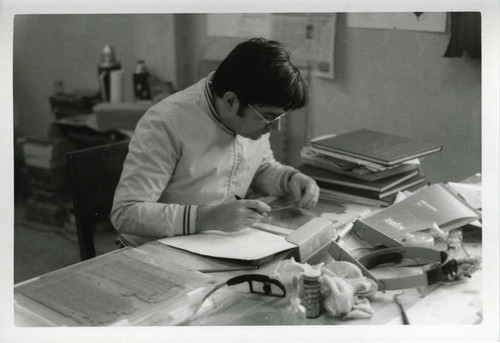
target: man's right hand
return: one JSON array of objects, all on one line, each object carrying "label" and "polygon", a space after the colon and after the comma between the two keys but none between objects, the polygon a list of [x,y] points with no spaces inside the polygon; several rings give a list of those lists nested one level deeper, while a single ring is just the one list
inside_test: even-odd
[{"label": "man's right hand", "polygon": [[258,200],[240,200],[216,206],[198,206],[196,224],[196,231],[201,232],[207,230],[218,230],[230,232],[239,230],[249,226],[259,221],[267,218],[267,212],[271,211],[270,206],[263,202]]}]

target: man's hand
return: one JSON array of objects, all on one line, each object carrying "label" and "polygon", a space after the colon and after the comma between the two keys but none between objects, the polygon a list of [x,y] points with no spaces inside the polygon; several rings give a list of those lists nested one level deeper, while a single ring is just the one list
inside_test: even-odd
[{"label": "man's hand", "polygon": [[240,200],[216,206],[198,206],[196,225],[196,231],[201,232],[207,230],[236,231],[253,224],[259,221],[267,218],[267,212],[271,211],[271,208],[266,203],[256,200]]},{"label": "man's hand", "polygon": [[308,176],[299,172],[292,175],[288,186],[290,193],[297,202],[297,207],[312,208],[317,204],[319,196],[319,188],[314,180]]}]

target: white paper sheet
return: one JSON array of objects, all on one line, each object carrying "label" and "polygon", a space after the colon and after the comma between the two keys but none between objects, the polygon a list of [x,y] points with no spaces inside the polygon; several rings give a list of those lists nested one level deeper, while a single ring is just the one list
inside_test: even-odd
[{"label": "white paper sheet", "polygon": [[271,13],[244,13],[240,14],[226,13],[221,14],[207,14],[207,31],[209,35],[216,36],[245,38],[258,37],[270,38],[271,26]]},{"label": "white paper sheet", "polygon": [[[472,278],[462,283],[449,286],[443,286],[426,296],[426,301],[420,301],[406,310],[411,325],[427,325],[438,324],[442,325],[461,324],[477,324],[478,316],[481,312],[481,295],[479,291],[481,280],[481,270],[472,275]],[[388,323],[389,325],[396,324],[401,324],[401,318],[397,317]],[[451,293],[447,287],[454,287]]]},{"label": "white paper sheet", "polygon": [[449,182],[448,184],[459,193],[463,196],[468,203],[476,209],[482,209],[482,194],[481,185],[468,184],[460,183]]},{"label": "white paper sheet", "polygon": [[250,228],[246,228],[239,231],[230,233],[214,230],[194,235],[170,237],[159,240],[160,243],[206,256],[252,261],[261,259],[286,250],[291,249],[297,246],[288,242],[285,238],[277,235]]},{"label": "white paper sheet", "polygon": [[286,46],[291,51],[292,59],[297,65],[302,67],[306,66],[310,68],[313,75],[323,77],[334,78],[334,55],[336,20],[336,13],[310,13],[306,14],[292,13],[274,14],[272,23],[273,27],[272,33],[272,37]]},{"label": "white paper sheet", "polygon": [[407,13],[349,13],[347,16],[347,27],[354,28],[396,29],[401,30],[419,31],[438,32],[446,32],[446,13],[418,12],[409,12]]}]

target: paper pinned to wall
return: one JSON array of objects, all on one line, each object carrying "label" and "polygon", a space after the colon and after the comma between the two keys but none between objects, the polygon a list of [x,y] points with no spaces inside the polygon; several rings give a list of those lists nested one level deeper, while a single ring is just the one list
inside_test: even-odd
[{"label": "paper pinned to wall", "polygon": [[297,14],[292,13],[288,14],[277,14],[273,15],[273,21],[272,38],[282,43],[287,49],[291,51],[293,61],[299,66],[306,66],[310,68],[312,75],[329,78],[333,78],[334,74],[334,52],[336,20],[337,16],[335,13],[317,13]]},{"label": "paper pinned to wall", "polygon": [[[337,13],[279,13],[275,14],[255,13],[245,14],[207,14],[207,30],[209,35],[230,38],[246,38],[261,37],[276,40],[283,44],[291,53],[291,59],[296,66],[309,68],[312,75],[328,78],[334,78],[334,54],[336,19]],[[220,61],[227,55],[226,51],[217,48],[213,50]],[[220,45],[220,42],[213,42],[212,45]],[[215,59],[212,53],[210,59]]]},{"label": "paper pinned to wall", "polygon": [[255,37],[270,38],[271,30],[271,14],[267,13],[245,13],[241,14],[207,14],[207,29],[208,35],[226,37],[235,37],[248,38]]},{"label": "paper pinned to wall", "polygon": [[418,31],[441,32],[446,32],[446,13],[416,12],[408,12],[406,13],[351,13],[347,14],[347,27],[356,28],[390,29]]}]

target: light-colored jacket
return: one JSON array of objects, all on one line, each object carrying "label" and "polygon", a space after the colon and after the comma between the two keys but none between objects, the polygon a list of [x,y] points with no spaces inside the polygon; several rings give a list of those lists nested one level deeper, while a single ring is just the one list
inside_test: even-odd
[{"label": "light-colored jacket", "polygon": [[281,164],[274,159],[269,140],[269,133],[256,141],[236,135],[221,123],[218,118],[208,84],[212,74],[194,85],[163,100],[148,110],[138,123],[131,141],[121,177],[115,193],[111,217],[111,221],[125,243],[135,246],[163,237],[195,233],[197,205],[217,205],[235,200],[235,194],[243,198],[251,186],[256,191],[272,195],[288,195],[288,182],[295,169]]}]

